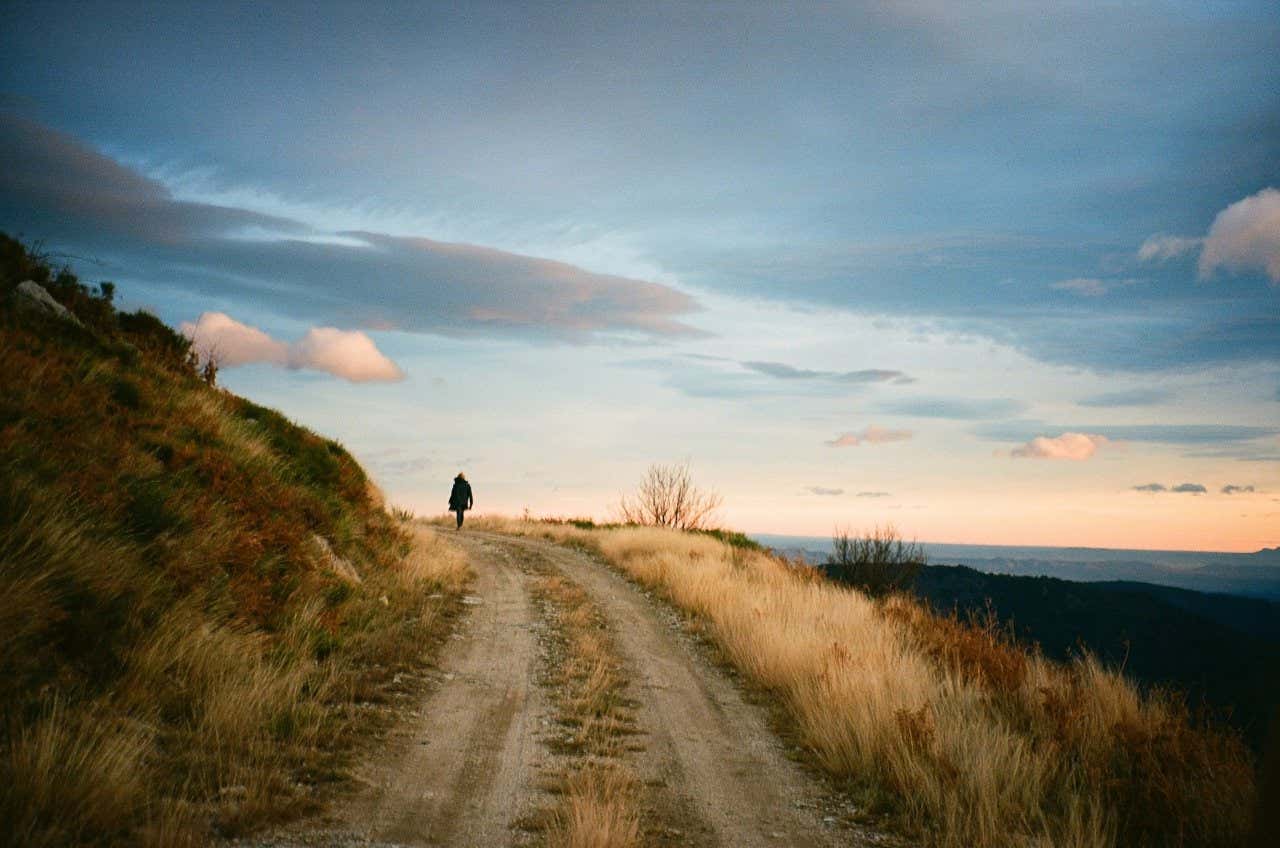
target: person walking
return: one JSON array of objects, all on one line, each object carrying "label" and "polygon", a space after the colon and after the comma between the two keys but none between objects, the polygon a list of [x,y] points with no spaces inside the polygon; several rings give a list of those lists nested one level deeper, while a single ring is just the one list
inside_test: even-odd
[{"label": "person walking", "polygon": [[454,480],[449,500],[449,510],[456,513],[457,529],[462,527],[465,510],[472,508],[473,504],[473,497],[472,490],[463,473],[459,472]]}]

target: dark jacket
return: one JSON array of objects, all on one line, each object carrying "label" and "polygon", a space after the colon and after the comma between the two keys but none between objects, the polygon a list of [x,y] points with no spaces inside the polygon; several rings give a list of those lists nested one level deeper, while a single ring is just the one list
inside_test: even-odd
[{"label": "dark jacket", "polygon": [[449,500],[449,511],[467,510],[471,508],[473,504],[472,490],[469,483],[460,476],[454,479],[452,489]]}]

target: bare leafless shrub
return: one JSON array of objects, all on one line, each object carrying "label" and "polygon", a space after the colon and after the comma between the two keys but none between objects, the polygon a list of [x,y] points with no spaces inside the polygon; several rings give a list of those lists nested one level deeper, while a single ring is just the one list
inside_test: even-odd
[{"label": "bare leafless shrub", "polygon": [[920,571],[927,562],[927,557],[922,547],[915,542],[904,542],[893,525],[884,525],[858,536],[852,535],[847,529],[838,531],[833,537],[833,551],[825,564],[830,577],[862,589],[873,595],[883,595],[910,588]]},{"label": "bare leafless shrub", "polygon": [[718,493],[702,490],[693,483],[688,463],[658,464],[650,465],[636,492],[621,497],[617,509],[623,523],[662,527],[680,530],[698,530],[707,528],[715,512],[724,500]]}]

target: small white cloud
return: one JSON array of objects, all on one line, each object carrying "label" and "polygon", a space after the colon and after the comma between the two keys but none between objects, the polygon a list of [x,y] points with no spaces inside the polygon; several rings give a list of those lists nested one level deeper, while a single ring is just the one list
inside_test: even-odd
[{"label": "small white cloud", "polygon": [[1157,234],[1147,238],[1139,248],[1137,254],[1138,259],[1145,262],[1157,261],[1162,262],[1182,256],[1195,250],[1203,244],[1205,239],[1171,235]]},{"label": "small white cloud", "polygon": [[805,490],[815,495],[824,496],[838,496],[844,494],[844,489],[840,488],[831,488],[819,486],[808,486]]},{"label": "small white cloud", "polygon": [[1015,458],[1053,459],[1059,460],[1084,461],[1094,456],[1098,449],[1108,444],[1109,440],[1102,435],[1068,432],[1055,437],[1037,437],[1012,451],[1010,455]]},{"label": "small white cloud", "polygon": [[300,341],[290,344],[275,339],[260,329],[240,322],[221,312],[205,312],[194,322],[181,322],[180,332],[192,341],[193,347],[202,360],[214,359],[221,367],[232,367],[259,362],[297,369],[319,370],[353,382],[396,381],[404,377],[403,370],[378,350],[372,339],[361,331],[345,331],[330,327],[313,327]]},{"label": "small white cloud", "polygon": [[1198,265],[1201,278],[1207,278],[1220,268],[1239,271],[1262,269],[1273,284],[1280,284],[1280,190],[1266,188],[1256,194],[1232,204],[1217,215],[1205,240]]},{"label": "small white cloud", "polygon": [[874,426],[870,426],[859,433],[847,432],[832,440],[825,443],[830,447],[846,447],[867,444],[875,445],[912,439],[913,434],[910,430],[892,430]]}]

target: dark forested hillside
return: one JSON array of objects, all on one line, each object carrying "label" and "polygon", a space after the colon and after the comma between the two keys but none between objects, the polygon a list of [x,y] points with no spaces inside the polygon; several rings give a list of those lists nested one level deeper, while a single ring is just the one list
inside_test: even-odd
[{"label": "dark forested hillside", "polygon": [[962,566],[927,566],[914,584],[916,593],[939,611],[984,615],[987,607],[1023,641],[1038,643],[1046,655],[1064,660],[1085,648],[1144,684],[1169,686],[1186,692],[1191,709],[1205,708],[1239,728],[1254,745],[1261,744],[1269,709],[1280,697],[1280,604],[1258,599],[1209,594],[1134,582],[1082,583],[1052,578],[989,574]]}]

